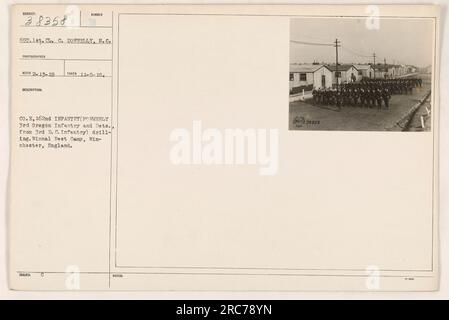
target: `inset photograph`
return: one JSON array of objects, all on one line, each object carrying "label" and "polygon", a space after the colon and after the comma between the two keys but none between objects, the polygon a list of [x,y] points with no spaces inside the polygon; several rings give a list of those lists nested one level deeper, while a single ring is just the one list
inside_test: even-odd
[{"label": "inset photograph", "polygon": [[432,116],[431,95],[435,32],[434,20],[427,18],[334,18],[295,18],[290,21],[289,118],[289,130],[381,131],[431,131]]}]

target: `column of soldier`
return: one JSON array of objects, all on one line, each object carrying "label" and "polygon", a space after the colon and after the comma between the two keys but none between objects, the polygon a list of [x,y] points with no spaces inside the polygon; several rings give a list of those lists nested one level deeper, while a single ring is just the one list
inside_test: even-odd
[{"label": "column of soldier", "polygon": [[422,86],[422,79],[418,78],[396,79],[379,79],[365,78],[358,82],[354,82],[340,85],[338,89],[321,89],[312,91],[313,101],[314,105],[335,105],[340,108],[343,106],[356,106],[382,109],[383,107],[389,110],[389,101],[392,94],[412,94],[414,88]]}]

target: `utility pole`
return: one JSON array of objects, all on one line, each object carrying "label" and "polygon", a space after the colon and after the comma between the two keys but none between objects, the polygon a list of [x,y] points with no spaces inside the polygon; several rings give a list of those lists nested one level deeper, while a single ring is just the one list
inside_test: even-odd
[{"label": "utility pole", "polygon": [[341,42],[337,40],[339,39],[337,39],[335,40],[336,56],[336,86],[337,92],[338,94],[339,82],[339,78],[338,71],[339,73],[338,66],[338,47],[340,47],[339,43]]},{"label": "utility pole", "polygon": [[374,62],[373,66],[374,70],[374,78],[376,78],[376,54],[374,51],[373,56]]}]

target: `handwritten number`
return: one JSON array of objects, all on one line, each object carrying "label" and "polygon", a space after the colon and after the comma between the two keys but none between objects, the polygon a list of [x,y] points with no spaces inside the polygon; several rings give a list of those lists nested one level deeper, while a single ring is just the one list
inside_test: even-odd
[{"label": "handwritten number", "polygon": [[[67,20],[67,16],[65,14],[62,18],[58,16],[44,16],[40,15],[35,23],[36,28],[37,27],[44,26],[49,26],[53,27],[58,26],[64,26]],[[27,17],[25,22],[25,26],[32,26],[33,24],[33,17],[29,16],[31,17]]]}]

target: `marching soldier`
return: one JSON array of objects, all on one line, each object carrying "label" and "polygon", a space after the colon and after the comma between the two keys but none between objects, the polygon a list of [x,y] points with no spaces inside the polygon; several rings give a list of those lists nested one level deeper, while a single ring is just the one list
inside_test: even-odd
[{"label": "marching soldier", "polygon": [[382,92],[382,96],[386,109],[389,109],[389,100],[391,96],[388,90],[388,89],[384,88]]},{"label": "marching soldier", "polygon": [[356,87],[356,89],[354,89],[353,94],[353,105],[356,106],[359,104],[359,91]]},{"label": "marching soldier", "polygon": [[375,96],[375,90],[376,89],[370,88],[369,92],[370,108],[374,107],[376,103]]},{"label": "marching soldier", "polygon": [[361,107],[366,107],[366,94],[365,89],[361,88],[360,91],[360,101]]},{"label": "marching soldier", "polygon": [[326,89],[322,88],[312,91],[313,105],[335,105],[340,109],[344,106],[355,106],[368,107],[372,108],[377,106],[381,110],[384,103],[386,109],[390,108],[389,102],[392,94],[413,94],[413,89],[422,86],[422,79],[418,78],[384,79],[368,79],[364,78],[359,82],[352,82],[341,85],[338,90],[334,89]]},{"label": "marching soldier", "polygon": [[312,91],[313,103],[315,105],[317,105],[318,99],[318,94],[317,90],[313,89]]},{"label": "marching soldier", "polygon": [[326,89],[323,93],[322,100],[323,98],[323,105],[328,105],[329,99],[328,100],[329,96],[328,89]]},{"label": "marching soldier", "polygon": [[380,89],[376,89],[378,90],[375,90],[375,99],[377,103],[378,108],[381,109],[382,109],[382,93]]}]

